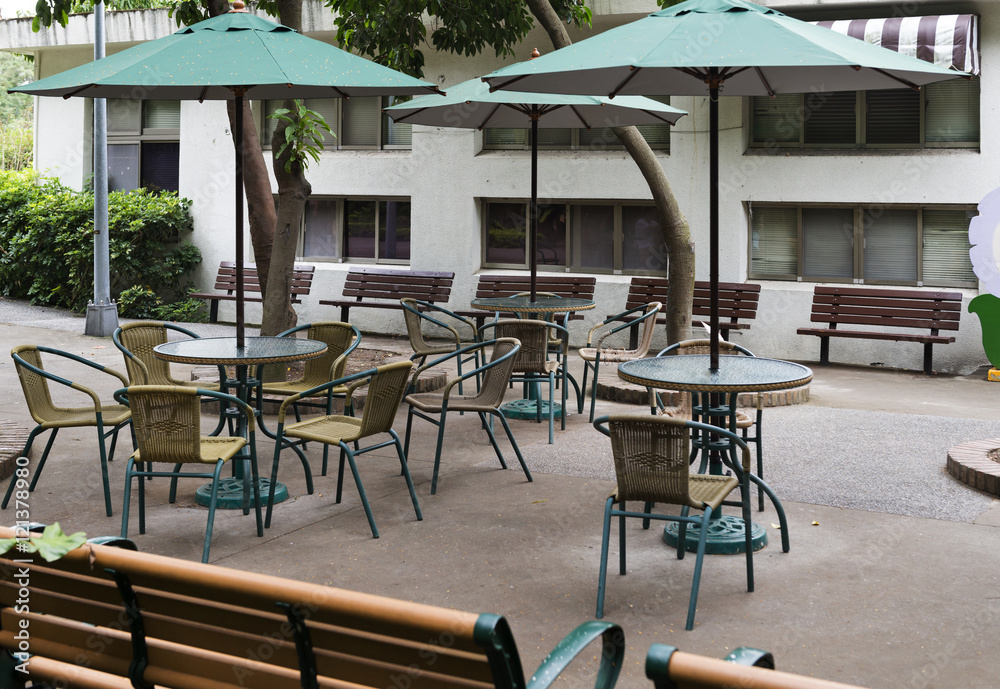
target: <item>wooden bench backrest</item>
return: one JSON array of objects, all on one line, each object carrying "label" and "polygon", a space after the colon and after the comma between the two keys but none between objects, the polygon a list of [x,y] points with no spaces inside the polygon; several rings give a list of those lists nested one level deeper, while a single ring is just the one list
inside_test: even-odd
[{"label": "wooden bench backrest", "polygon": [[815,286],[810,321],[829,323],[833,327],[840,324],[922,328],[933,330],[958,330],[961,315],[962,295],[956,292],[891,290],[883,289]]},{"label": "wooden bench backrest", "polygon": [[750,666],[675,650],[669,654],[670,647],[655,645],[650,650],[650,654],[646,667],[648,676],[653,679],[656,686],[671,687],[675,689],[728,689],[736,687],[752,687],[756,689],[860,689],[855,686],[776,670]]},{"label": "wooden bench backrest", "polygon": [[[719,283],[719,318],[738,319],[754,319],[759,301],[760,285],[747,283]],[[655,301],[666,303],[667,299],[668,279],[662,278],[634,277],[631,282],[626,305],[627,310]],[[710,282],[695,281],[692,316],[708,319],[710,315]],[[660,319],[665,323],[665,316]]]},{"label": "wooden bench backrest", "polygon": [[[309,294],[315,271],[314,265],[294,264],[291,288],[291,294]],[[234,262],[222,261],[220,265],[215,284],[216,290],[224,290],[228,293],[234,294],[236,289],[236,266]],[[259,278],[255,264],[245,264],[244,269],[244,290],[257,293],[261,291]]]},{"label": "wooden bench backrest", "polygon": [[441,272],[397,270],[370,268],[358,268],[349,271],[343,292],[343,297],[355,297],[360,302],[365,299],[384,299],[398,302],[401,298],[411,298],[431,302],[447,302],[450,297],[450,292],[454,277],[454,272]]},{"label": "wooden bench backrest", "polygon": [[[593,299],[597,278],[584,276],[536,275],[536,288],[538,292],[548,292],[564,298],[574,298]],[[480,275],[475,298],[486,298],[505,297],[522,292],[530,292],[530,275]]]},{"label": "wooden bench backrest", "polygon": [[[19,619],[29,620],[31,652],[52,661],[38,664],[39,672],[59,673],[70,687],[75,666],[127,678],[134,653],[129,616],[111,570],[126,577],[140,608],[149,660],[142,677],[145,681],[166,687],[189,688],[297,689],[302,686],[294,628],[279,603],[286,603],[298,612],[311,640],[320,687],[350,686],[422,689],[494,686],[488,656],[473,638],[478,615],[223,568],[101,546],[85,546],[50,564],[36,557],[30,565],[0,558],[0,644],[16,650]],[[15,608],[24,580],[30,583],[30,612]]]}]

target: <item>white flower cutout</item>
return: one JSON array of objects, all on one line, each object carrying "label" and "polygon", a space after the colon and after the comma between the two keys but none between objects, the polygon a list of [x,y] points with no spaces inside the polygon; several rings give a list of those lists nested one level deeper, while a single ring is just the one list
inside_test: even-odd
[{"label": "white flower cutout", "polygon": [[971,219],[969,230],[970,256],[974,272],[990,294],[1000,297],[1000,187],[986,195],[978,206],[979,215]]}]

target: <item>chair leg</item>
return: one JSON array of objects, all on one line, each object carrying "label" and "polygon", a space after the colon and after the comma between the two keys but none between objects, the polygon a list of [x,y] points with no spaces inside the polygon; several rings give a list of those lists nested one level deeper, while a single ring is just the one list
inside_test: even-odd
[{"label": "chair leg", "polygon": [[[20,456],[27,457],[35,437],[44,430],[41,426],[37,426],[31,431]],[[6,509],[11,496],[18,481],[18,477],[15,473],[11,478],[2,503],[2,508]],[[51,437],[47,447],[51,445]],[[43,453],[43,459],[47,455]],[[39,469],[36,468],[36,476]],[[57,429],[53,429],[53,434]]]},{"label": "chair leg", "polygon": [[438,431],[435,454],[434,464],[432,476],[431,493],[433,496],[436,492],[443,441],[445,430],[445,425],[447,414],[447,400],[443,400],[440,419],[438,426]]},{"label": "chair leg", "polygon": [[204,543],[203,548],[202,562],[207,563],[209,559],[209,555],[212,535],[214,526],[214,520],[216,508],[218,487],[219,483],[221,470],[224,464],[224,460],[218,460],[213,475],[208,518]]},{"label": "chair leg", "polygon": [[[132,471],[134,466],[134,458],[130,457],[127,463],[125,477],[125,482],[123,504],[122,522],[121,529],[121,538],[128,538],[128,526],[130,506]],[[142,480],[140,476],[140,485]]]},{"label": "chair leg", "polygon": [[58,428],[53,428],[42,455],[36,468],[29,486],[29,492],[33,492],[47,460],[51,448],[59,430]]},{"label": "chair leg", "polygon": [[747,479],[756,484],[761,491],[762,489],[771,501],[777,513],[779,521],[779,529],[781,533],[782,545],[783,552],[789,552],[790,547],[787,520],[783,506],[778,498],[770,487],[762,480],[758,477],[751,474]]},{"label": "chair leg", "polygon": [[[643,510],[646,515],[651,514],[652,508],[655,503],[648,501],[644,503],[644,508]],[[650,519],[645,517],[642,521],[642,527],[644,530],[648,530],[650,525]]]},{"label": "chair leg", "polygon": [[[693,629],[693,625],[696,609],[697,600],[700,583],[701,572],[706,545],[707,535],[709,522],[712,512],[712,508],[706,505],[702,521],[695,565],[687,619],[685,629],[689,631]],[[746,532],[749,534],[749,525]]]},{"label": "chair leg", "polygon": [[399,458],[408,489],[415,512],[416,517],[418,521],[422,521],[422,515],[411,477],[408,469],[407,462],[400,440],[397,433],[392,429],[388,430],[393,439]]},{"label": "chair leg", "polygon": [[749,484],[745,477],[743,485],[741,486],[742,506],[742,510],[744,522],[746,566],[747,572],[747,588],[748,592],[754,592],[753,554],[752,533],[751,508],[750,504],[751,500]]},{"label": "chair leg", "polygon": [[373,538],[380,538],[367,497],[357,467],[353,453],[343,441],[339,443],[343,453],[346,454],[362,503],[365,512],[372,532]]},{"label": "chair leg", "polygon": [[408,411],[406,428],[404,436],[404,454],[407,458],[409,455],[410,438],[411,434],[413,417],[414,416],[413,407],[409,405]]},{"label": "chair leg", "polygon": [[613,503],[613,498],[609,497],[606,502],[603,525],[601,553],[597,601],[595,617],[600,620],[603,616],[603,612],[606,582],[607,562],[609,543],[611,520],[611,514]]},{"label": "chair leg", "polygon": [[554,407],[555,375],[553,371],[549,375],[549,406],[548,413],[549,435],[549,444],[554,444]]},{"label": "chair leg", "polygon": [[258,538],[263,536],[263,528],[259,487],[259,470],[255,450],[253,456],[246,460],[250,463],[253,498],[255,509],[255,519]]},{"label": "chair leg", "polygon": [[337,488],[335,504],[340,504],[342,497],[342,488],[345,464],[345,449],[341,446],[339,457]]},{"label": "chair leg", "polygon": [[[139,516],[140,534],[145,534],[145,487],[143,477],[140,475],[138,482],[138,496]],[[145,469],[151,472],[153,468],[152,461],[144,464],[140,463],[139,469],[141,470]],[[178,470],[179,470],[180,465],[178,465]]]},{"label": "chair leg", "polygon": [[533,479],[518,445],[515,440],[506,418],[501,411],[497,410],[496,414],[500,419],[509,441],[513,448],[528,482],[532,482]]},{"label": "chair leg", "polygon": [[590,414],[590,423],[593,423],[595,412],[596,397],[598,382],[598,376],[600,360],[598,356],[593,363],[594,370],[591,393]]},{"label": "chair leg", "polygon": [[266,514],[264,521],[264,526],[269,529],[271,522],[271,518],[277,481],[278,467],[284,436],[283,431],[284,427],[284,423],[279,423],[276,436],[267,502]]},{"label": "chair leg", "polygon": [[106,511],[106,515],[109,517],[113,515],[110,494],[110,487],[108,469],[108,459],[104,442],[103,424],[100,413],[98,415],[98,424],[97,422],[102,479]]},{"label": "chair leg", "polygon": [[567,374],[567,370],[564,366],[562,370],[561,411],[561,430],[565,430],[566,424],[566,418],[568,414],[568,408],[567,403],[568,397]]},{"label": "chair leg", "polygon": [[[587,384],[588,374],[591,367],[591,362],[584,360],[584,370],[582,380],[582,385],[583,389],[587,389]],[[593,399],[592,397],[591,406],[591,423],[593,419]],[[596,373],[595,376],[596,379]]]},{"label": "chair leg", "polygon": [[487,422],[485,412],[478,412],[481,422],[486,430],[491,444],[500,462],[502,469],[506,469],[508,468],[491,427]]},{"label": "chair leg", "polygon": [[[624,514],[619,514],[619,575],[626,575],[626,518]],[[624,513],[625,509],[625,501],[619,502],[619,510]]]}]

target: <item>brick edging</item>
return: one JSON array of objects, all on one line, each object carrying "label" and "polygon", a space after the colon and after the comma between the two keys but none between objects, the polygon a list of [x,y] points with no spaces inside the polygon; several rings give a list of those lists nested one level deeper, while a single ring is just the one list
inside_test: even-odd
[{"label": "brick edging", "polygon": [[11,421],[3,420],[0,424],[0,481],[12,476],[16,465],[15,460],[20,456],[29,435],[29,430]]},{"label": "brick edging", "polygon": [[1000,498],[1000,463],[989,458],[988,454],[991,450],[1000,449],[1000,438],[968,441],[959,444],[949,449],[947,457],[947,471],[954,478],[972,487]]}]

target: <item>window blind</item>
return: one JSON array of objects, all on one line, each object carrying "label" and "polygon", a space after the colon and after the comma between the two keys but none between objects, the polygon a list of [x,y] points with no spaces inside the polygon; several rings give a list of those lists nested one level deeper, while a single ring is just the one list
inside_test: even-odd
[{"label": "window blind", "polygon": [[802,272],[804,277],[818,278],[853,279],[854,251],[854,213],[852,209],[828,208],[802,208],[801,232],[803,247],[803,261]]},{"label": "window blind", "polygon": [[808,144],[854,144],[856,140],[856,92],[834,92],[823,94],[824,98],[819,99],[804,111],[804,141]]},{"label": "window blind", "polygon": [[357,97],[344,101],[343,106],[343,121],[341,127],[341,145],[348,146],[355,146],[378,147],[380,140],[379,129],[381,114],[380,105],[382,100],[378,97]]},{"label": "window blind", "polygon": [[142,101],[126,99],[109,99],[107,105],[107,131],[109,135],[141,134],[142,122]]},{"label": "window blind", "polygon": [[798,212],[796,208],[788,207],[756,207],[752,208],[751,235],[751,274],[756,277],[795,278],[798,273]]},{"label": "window blind", "polygon": [[802,94],[779,94],[774,97],[762,96],[756,96],[751,99],[753,130],[752,141],[763,143],[772,141],[782,143],[796,143],[800,142],[801,126],[801,117],[800,110],[802,103]]},{"label": "window blind", "polygon": [[864,233],[865,240],[864,251],[864,278],[866,282],[877,281],[916,282],[917,278],[917,219],[918,211],[909,209],[889,210],[877,208],[865,210]]},{"label": "window blind", "polygon": [[869,91],[865,93],[866,113],[866,130],[865,141],[870,144],[920,144],[920,92],[904,89],[888,90]]},{"label": "window blind", "polygon": [[179,131],[180,125],[180,101],[151,100],[144,103],[143,112],[143,128]]},{"label": "window blind", "polygon": [[980,139],[980,81],[976,79],[956,79],[927,85],[923,87],[925,102],[925,138],[927,142],[959,142],[978,143]]},{"label": "window blind", "polygon": [[922,217],[922,236],[923,242],[922,265],[922,278],[925,284],[952,286],[962,285],[975,286],[978,282],[973,270],[969,252],[971,246],[968,241],[968,232],[970,219],[966,210],[924,210]]}]

